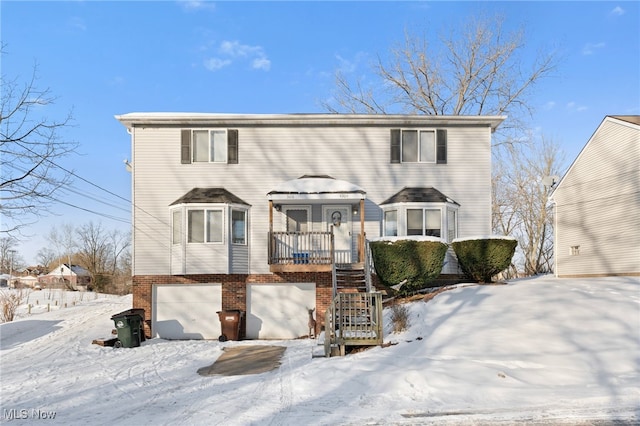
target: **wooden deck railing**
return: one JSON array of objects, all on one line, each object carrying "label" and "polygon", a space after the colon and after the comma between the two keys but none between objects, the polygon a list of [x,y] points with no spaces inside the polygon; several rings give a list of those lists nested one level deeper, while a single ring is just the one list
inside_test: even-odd
[{"label": "wooden deck railing", "polygon": [[331,356],[332,347],[339,347],[340,355],[344,357],[347,346],[381,345],[383,341],[383,319],[382,294],[375,292],[370,293],[338,293],[325,313],[325,333],[324,340],[326,357]]},{"label": "wooden deck railing", "polygon": [[269,265],[290,264],[329,265],[333,263],[334,255],[334,242],[332,232],[269,232],[269,255]]}]

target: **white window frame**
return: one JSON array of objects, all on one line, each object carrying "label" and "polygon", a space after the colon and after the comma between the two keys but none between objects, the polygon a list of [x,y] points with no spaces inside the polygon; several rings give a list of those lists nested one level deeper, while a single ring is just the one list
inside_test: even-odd
[{"label": "white window frame", "polygon": [[[239,208],[231,208],[230,215],[230,228],[229,232],[231,243],[234,245],[242,245],[246,246],[248,243],[248,234],[247,236],[248,228],[248,210]],[[244,217],[243,224],[242,235],[243,233],[243,241],[235,241],[235,234],[236,230],[234,228],[234,224],[235,224],[233,216],[235,212],[242,213]]]},{"label": "white window frame", "polygon": [[[426,211],[439,211],[439,226],[438,230],[440,235],[434,237],[442,238],[443,231],[444,229],[443,222],[442,207],[430,206],[410,206],[408,205],[405,211],[406,221],[406,227],[405,231],[408,236],[408,214],[410,210],[422,210],[422,215],[421,236],[427,236],[426,234],[427,216]],[[417,235],[416,233],[411,235]]]},{"label": "white window frame", "polygon": [[178,208],[171,211],[172,235],[172,245],[177,245],[182,244],[183,238],[182,225],[183,227],[182,213],[182,209]]},{"label": "white window frame", "polygon": [[[451,242],[458,237],[458,209],[450,208],[452,207],[447,207],[446,212],[447,216],[445,221],[447,234],[447,242]],[[452,228],[450,219],[449,214],[453,214],[453,235],[451,227]]]},{"label": "white window frame", "polygon": [[[394,208],[392,209],[388,209],[383,211],[383,236],[398,236],[399,224],[398,220],[398,216],[399,214],[398,209]],[[390,222],[387,217],[388,216],[386,215],[390,213],[394,213],[395,215],[395,229],[394,227],[395,233],[391,234],[387,232],[389,230],[388,226]]]},{"label": "white window frame", "polygon": [[[228,163],[228,130],[225,128],[208,128],[206,129],[193,129],[191,137],[191,159],[192,163]],[[197,134],[202,134],[207,131],[208,140],[206,149],[207,155],[207,160],[197,159],[198,154],[197,143]],[[219,141],[211,136],[215,134],[219,134],[222,135]],[[220,157],[216,157],[216,153],[220,153]]]},{"label": "white window frame", "polygon": [[281,215],[282,219],[282,229],[286,232],[291,232],[288,229],[288,221],[287,210],[297,210],[306,211],[307,217],[307,232],[312,231],[313,226],[312,219],[312,209],[310,205],[282,205],[281,209],[283,214]]},{"label": "white window frame", "polygon": [[439,210],[440,220],[440,238],[449,242],[453,241],[449,237],[450,227],[449,222],[449,216],[452,212],[454,219],[453,230],[457,239],[459,233],[459,206],[455,204],[443,202],[402,202],[400,203],[395,203],[383,206],[382,211],[382,222],[381,236],[391,236],[387,234],[386,214],[393,211],[397,211],[397,236],[408,236],[408,219],[407,214],[409,210],[422,210],[422,217],[421,236],[425,236],[425,210]]},{"label": "white window frame", "polygon": [[[186,219],[186,244],[225,244],[225,209],[221,207],[191,207],[191,208],[186,209],[185,221]],[[203,213],[203,230],[202,241],[190,241],[191,237],[190,213],[199,211]],[[212,212],[219,212],[221,217],[220,230],[220,234],[221,238],[220,241],[208,241],[208,237],[210,234],[210,226],[209,213]]]},{"label": "white window frame", "polygon": [[[435,164],[437,161],[437,129],[401,129],[401,163],[428,163]],[[415,155],[417,159],[416,161],[408,160],[405,159],[405,133],[415,133],[417,138]],[[421,137],[422,133],[431,133],[432,137],[429,143],[432,143],[432,147],[427,147],[431,149],[431,155],[432,159],[427,158],[423,159],[423,154],[425,150],[422,145],[423,141]]]}]

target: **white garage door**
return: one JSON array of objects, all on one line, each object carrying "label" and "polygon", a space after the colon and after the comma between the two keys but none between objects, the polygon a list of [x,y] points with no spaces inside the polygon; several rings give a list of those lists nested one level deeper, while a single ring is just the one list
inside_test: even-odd
[{"label": "white garage door", "polygon": [[222,297],[221,284],[168,284],[153,286],[153,305],[152,326],[153,332],[156,337],[167,339],[217,339],[221,333],[220,321],[217,312],[221,310],[222,304]]},{"label": "white garage door", "polygon": [[292,339],[309,334],[308,325],[308,313],[307,308],[315,308],[316,292],[315,283],[300,283],[294,284],[290,283],[278,284],[257,284],[249,285],[247,291],[246,337],[250,339]]}]

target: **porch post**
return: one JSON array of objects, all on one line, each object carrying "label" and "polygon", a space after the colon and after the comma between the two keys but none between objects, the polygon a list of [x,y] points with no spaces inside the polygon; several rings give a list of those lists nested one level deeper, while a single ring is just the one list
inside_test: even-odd
[{"label": "porch post", "polygon": [[273,230],[273,201],[271,200],[269,200],[269,231],[270,235],[272,234]]},{"label": "porch post", "polygon": [[365,211],[364,209],[365,203],[364,199],[361,199],[359,207],[360,215],[360,245],[359,249],[360,253],[360,257],[359,262],[363,262],[365,258]]}]

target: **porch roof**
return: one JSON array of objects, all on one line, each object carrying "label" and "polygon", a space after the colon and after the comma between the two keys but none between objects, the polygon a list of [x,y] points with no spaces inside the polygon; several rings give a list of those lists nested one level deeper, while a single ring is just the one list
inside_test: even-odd
[{"label": "porch roof", "polygon": [[380,204],[383,205],[396,203],[419,202],[427,203],[444,202],[459,205],[458,203],[436,189],[432,187],[418,187],[410,188],[406,187],[401,190]]},{"label": "porch roof", "polygon": [[299,200],[304,199],[333,200],[337,199],[344,200],[361,200],[366,198],[366,192],[360,187],[352,183],[343,180],[339,180],[327,175],[304,175],[297,179],[283,182],[279,184],[271,191],[267,195],[268,199],[273,201]]}]

